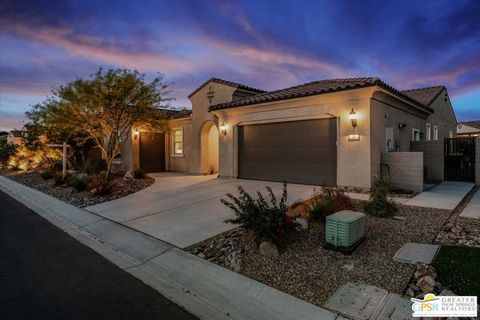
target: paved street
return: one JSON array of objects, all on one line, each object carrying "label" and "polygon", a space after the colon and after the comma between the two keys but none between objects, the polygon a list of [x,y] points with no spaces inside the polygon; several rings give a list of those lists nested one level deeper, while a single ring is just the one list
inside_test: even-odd
[{"label": "paved street", "polygon": [[89,248],[81,244],[12,198],[0,191],[0,319],[155,319],[194,319],[196,318],[132,276],[118,268]]}]

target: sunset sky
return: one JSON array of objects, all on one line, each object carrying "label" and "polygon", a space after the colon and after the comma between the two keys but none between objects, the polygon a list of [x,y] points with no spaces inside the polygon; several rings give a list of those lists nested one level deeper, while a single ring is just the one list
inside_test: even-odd
[{"label": "sunset sky", "polygon": [[29,106],[45,99],[52,89],[67,81],[80,77],[87,77],[100,67],[137,69],[151,77],[157,72],[165,74],[167,80],[172,82],[172,96],[176,98],[171,106],[191,108],[187,95],[208,78],[217,77],[268,90],[277,89],[319,79],[348,77],[375,76],[400,89],[405,89],[435,85],[446,85],[452,99],[458,121],[480,119],[480,1],[449,0],[445,1],[282,1],[120,1],[42,1],[0,0],[0,131],[22,127],[23,115]]}]

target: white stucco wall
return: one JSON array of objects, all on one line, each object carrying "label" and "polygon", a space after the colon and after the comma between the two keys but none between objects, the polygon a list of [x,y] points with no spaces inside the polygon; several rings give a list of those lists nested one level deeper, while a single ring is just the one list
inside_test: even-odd
[{"label": "white stucco wall", "polygon": [[[294,99],[265,104],[225,109],[211,112],[219,117],[219,122],[224,122],[227,127],[227,134],[220,137],[220,176],[234,178],[238,176],[237,128],[241,125],[313,119],[318,119],[336,117],[337,121],[338,142],[337,155],[337,185],[352,186],[367,188],[371,187],[370,154],[370,100],[372,88],[365,88],[298,99]],[[356,131],[360,136],[360,141],[348,141],[348,135],[354,132],[349,120],[348,115],[353,107],[358,117],[358,124]]]}]

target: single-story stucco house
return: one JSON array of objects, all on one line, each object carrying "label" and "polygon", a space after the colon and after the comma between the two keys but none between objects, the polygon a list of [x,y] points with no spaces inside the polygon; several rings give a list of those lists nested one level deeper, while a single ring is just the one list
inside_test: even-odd
[{"label": "single-story stucco house", "polygon": [[171,112],[167,132],[145,132],[137,128],[132,128],[131,137],[122,149],[122,170],[131,170],[140,166],[147,171],[170,171],[194,174],[207,174],[218,173],[219,177],[253,179],[319,185],[334,185],[369,188],[380,178],[382,154],[392,152],[411,152],[411,141],[437,141],[456,136],[457,123],[446,88],[440,86],[400,91],[376,77],[366,77],[315,81],[275,91],[266,91],[229,81],[213,78],[202,84],[188,96],[193,106],[191,112]]}]

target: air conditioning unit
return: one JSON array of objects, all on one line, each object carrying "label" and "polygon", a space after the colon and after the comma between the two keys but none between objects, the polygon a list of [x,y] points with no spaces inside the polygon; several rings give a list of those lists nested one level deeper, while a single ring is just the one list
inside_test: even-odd
[{"label": "air conditioning unit", "polygon": [[326,217],[326,243],[325,248],[335,250],[350,255],[363,240],[365,236],[365,213],[347,210],[343,210]]}]

